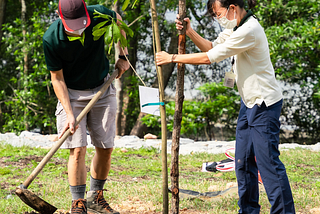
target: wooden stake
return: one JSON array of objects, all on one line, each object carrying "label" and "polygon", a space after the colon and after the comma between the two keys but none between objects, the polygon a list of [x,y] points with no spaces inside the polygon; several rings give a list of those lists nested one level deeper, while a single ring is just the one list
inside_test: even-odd
[{"label": "wooden stake", "polygon": [[[179,214],[179,147],[180,135],[182,116],[182,110],[184,98],[184,81],[185,65],[181,63],[178,63],[178,68],[176,88],[175,103],[174,125],[172,138],[171,163],[171,180],[172,202],[172,214]],[[178,54],[185,54],[186,35],[185,34],[186,23],[182,20],[186,17],[186,0],[179,0],[179,15],[184,27],[182,30],[179,30]]]},{"label": "wooden stake", "polygon": [[[168,214],[168,177],[167,156],[167,132],[166,115],[165,106],[160,105],[161,122],[162,144],[161,150],[162,164],[163,187],[162,191],[163,193],[163,214]],[[152,13],[152,23],[154,36],[154,40],[156,48],[156,52],[161,52],[160,34],[159,31],[157,13],[155,0],[150,0],[150,4]],[[163,80],[162,67],[156,65],[160,97],[160,102],[165,102],[164,95],[164,89],[163,84],[164,86]],[[156,63],[156,58],[155,61]]]}]

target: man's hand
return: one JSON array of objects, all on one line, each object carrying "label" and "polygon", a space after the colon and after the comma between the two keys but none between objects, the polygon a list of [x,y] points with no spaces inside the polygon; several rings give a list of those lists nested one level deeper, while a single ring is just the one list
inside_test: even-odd
[{"label": "man's hand", "polygon": [[118,69],[118,74],[116,78],[117,78],[117,79],[121,77],[124,72],[129,69],[130,66],[128,61],[122,59],[118,59],[115,65],[115,68]]},{"label": "man's hand", "polygon": [[63,128],[62,132],[59,136],[59,138],[61,138],[65,132],[69,129],[70,129],[71,135],[75,133],[74,132],[78,129],[79,125],[78,124],[75,128],[75,122],[76,122],[75,118],[73,114],[69,114],[68,116],[67,114],[67,117],[64,128]]}]

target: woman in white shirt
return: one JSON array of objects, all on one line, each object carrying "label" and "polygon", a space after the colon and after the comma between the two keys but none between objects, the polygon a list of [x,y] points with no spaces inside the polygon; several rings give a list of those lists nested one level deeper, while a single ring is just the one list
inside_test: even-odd
[{"label": "woman in white shirt", "polygon": [[[156,57],[157,65],[162,65],[170,63],[201,64],[210,64],[231,57],[234,74],[229,74],[225,80],[225,86],[232,86],[235,79],[241,98],[241,106],[237,123],[236,138],[236,149],[235,160],[239,199],[238,204],[240,208],[239,213],[255,214],[260,212],[258,180],[258,169],[259,171],[271,205],[270,213],[287,214],[295,213],[294,205],[291,190],[285,168],[279,157],[280,153],[278,149],[279,141],[280,123],[279,119],[282,106],[282,94],[281,89],[276,80],[274,70],[271,63],[267,38],[261,26],[250,10],[245,11],[243,0],[209,0],[207,4],[208,11],[225,29],[213,43],[203,38],[192,29],[188,17],[183,20],[187,22],[186,33],[202,52],[190,54],[169,54],[165,52],[157,53]],[[179,31],[183,28],[182,24],[177,18],[176,26]],[[249,9],[255,6],[255,0],[248,0]]]}]

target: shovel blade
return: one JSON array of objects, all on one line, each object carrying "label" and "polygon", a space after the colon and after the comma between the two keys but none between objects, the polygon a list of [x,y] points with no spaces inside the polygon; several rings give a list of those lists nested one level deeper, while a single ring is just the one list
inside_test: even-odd
[{"label": "shovel blade", "polygon": [[35,210],[42,214],[53,214],[57,209],[57,208],[48,203],[30,191],[26,189],[22,189],[18,187],[16,190],[16,195],[26,204]]}]

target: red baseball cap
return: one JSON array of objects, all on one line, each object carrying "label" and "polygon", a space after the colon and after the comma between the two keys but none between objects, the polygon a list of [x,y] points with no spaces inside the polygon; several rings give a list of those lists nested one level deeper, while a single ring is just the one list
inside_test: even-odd
[{"label": "red baseball cap", "polygon": [[91,21],[88,13],[86,5],[84,1],[85,0],[59,0],[58,12],[65,28],[69,31],[73,31],[81,29],[89,26]]}]

